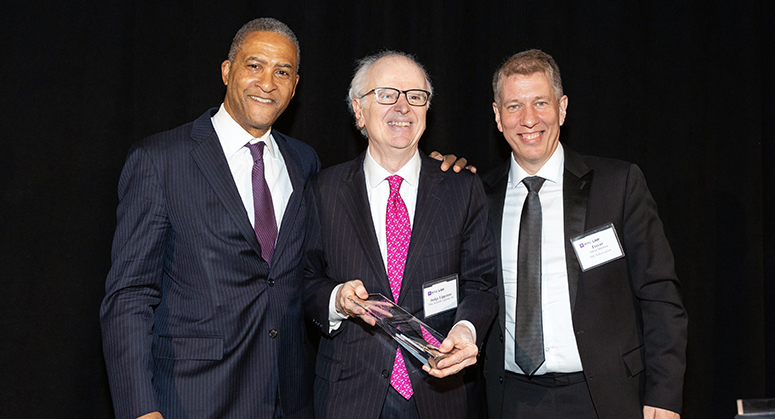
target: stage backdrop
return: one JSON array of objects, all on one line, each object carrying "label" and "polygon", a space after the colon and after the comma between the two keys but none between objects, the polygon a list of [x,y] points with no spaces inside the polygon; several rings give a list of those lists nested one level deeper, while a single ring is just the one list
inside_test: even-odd
[{"label": "stage backdrop", "polygon": [[131,143],[147,135],[186,123],[222,101],[224,91],[219,72],[234,33],[245,22],[260,15],[280,18],[295,30],[301,42],[301,80],[294,100],[275,128],[307,142],[317,150],[325,166],[351,159],[366,147],[346,109],[345,96],[355,59],[388,47],[412,53],[428,68],[436,91],[421,148],[464,155],[482,171],[507,158],[508,150],[493,121],[491,82],[492,71],[511,53],[538,47],[553,55],[561,69],[570,106],[561,139],[577,151],[636,162],[645,173],[672,244],[690,318],[684,418],[733,418],[735,398],[775,397],[775,246],[773,240],[775,211],[772,82],[775,4],[772,0],[623,2],[618,0],[576,2],[525,0],[490,2],[452,1],[163,1],[33,1],[4,6],[0,16],[0,50],[3,62],[0,101],[0,418],[112,418],[112,410],[102,356],[98,312],[110,261],[118,176]]}]

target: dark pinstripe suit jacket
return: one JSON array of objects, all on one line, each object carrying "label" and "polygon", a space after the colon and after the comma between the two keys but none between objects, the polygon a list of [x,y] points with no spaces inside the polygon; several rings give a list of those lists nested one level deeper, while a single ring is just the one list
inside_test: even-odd
[{"label": "dark pinstripe suit jacket", "polygon": [[210,119],[217,109],[210,110],[193,122],[143,140],[132,147],[119,182],[118,222],[113,245],[112,266],[106,282],[106,293],[101,310],[104,352],[117,419],[133,418],[158,409],[166,419],[195,418],[267,418],[272,416],[278,392],[285,417],[311,417],[311,355],[303,323],[301,254],[306,213],[302,200],[306,180],[319,170],[319,158],[309,146],[276,132],[272,133],[284,157],[294,189],[280,227],[272,268],[261,258],[259,246]]},{"label": "dark pinstripe suit jacket", "polygon": [[[310,208],[305,249],[305,310],[323,332],[316,365],[315,398],[315,418],[377,418],[388,390],[397,344],[384,333],[358,319],[347,320],[332,334],[328,334],[328,306],[330,294],[336,285],[354,279],[361,279],[369,292],[392,295],[374,229],[366,189],[362,154],[358,159],[325,170],[311,180],[305,193]],[[492,239],[487,229],[486,201],[480,179],[468,172],[458,174],[441,172],[437,161],[423,156],[414,221],[402,286],[398,303],[419,318],[424,318],[421,288],[425,282],[459,272],[459,304],[457,309],[424,319],[430,325],[445,336],[457,320],[469,320],[476,326],[479,344],[497,311],[497,298],[495,292],[495,254]],[[436,418],[443,419],[465,417],[466,397],[462,377],[458,375],[439,380],[429,376],[412,356],[407,354],[405,358],[420,415],[423,419]]]},{"label": "dark pinstripe suit jacket", "polygon": [[[642,418],[643,404],[681,412],[683,378],[686,363],[687,317],[682,301],[679,282],[675,274],[673,256],[643,174],[637,166],[622,161],[579,155],[564,145],[565,163],[563,191],[565,247],[573,325],[585,376],[597,413],[601,419]],[[571,237],[608,223],[613,223],[626,256],[582,273],[570,241]],[[509,397],[503,390],[504,358],[505,313],[502,292],[498,302],[502,308],[486,343],[485,372],[489,413],[491,418],[499,418],[503,399]],[[508,181],[509,161],[483,177],[490,205],[490,217],[500,260],[500,242],[504,200]],[[503,289],[502,271],[498,270],[499,291]]]}]

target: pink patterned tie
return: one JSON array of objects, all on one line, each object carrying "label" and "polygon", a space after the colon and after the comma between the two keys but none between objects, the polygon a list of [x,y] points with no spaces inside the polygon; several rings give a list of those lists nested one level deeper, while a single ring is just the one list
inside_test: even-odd
[{"label": "pink patterned tie", "polygon": [[441,342],[437,339],[426,329],[422,326],[420,326],[423,339],[428,343],[432,345],[437,347],[437,348],[441,346]]},{"label": "pink patterned tie", "polygon": [[[398,302],[411,234],[411,231],[408,212],[406,206],[399,193],[403,179],[396,174],[387,178],[390,185],[390,194],[388,199],[386,221],[387,251],[387,271],[394,302]],[[393,369],[390,381],[393,388],[407,400],[412,396],[413,392],[406,367],[399,346],[397,350]]]}]

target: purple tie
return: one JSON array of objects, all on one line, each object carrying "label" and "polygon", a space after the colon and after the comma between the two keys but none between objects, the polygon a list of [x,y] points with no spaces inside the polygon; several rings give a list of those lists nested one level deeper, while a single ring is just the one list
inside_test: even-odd
[{"label": "purple tie", "polygon": [[249,143],[245,145],[250,151],[254,161],[254,165],[252,171],[252,181],[255,219],[254,220],[254,227],[255,233],[261,248],[261,255],[266,262],[270,265],[274,251],[275,242],[277,237],[277,228],[271,194],[265,179],[264,172],[263,150],[266,143],[262,141],[254,144]]},{"label": "purple tie", "polygon": [[[402,179],[399,175],[394,175],[387,178],[390,185],[390,194],[388,199],[386,215],[387,257],[387,271],[394,302],[398,301],[411,235],[411,231],[408,212],[406,206],[399,193]],[[413,392],[406,367],[399,347],[396,352],[395,362],[390,381],[393,388],[407,400],[412,396]]]}]

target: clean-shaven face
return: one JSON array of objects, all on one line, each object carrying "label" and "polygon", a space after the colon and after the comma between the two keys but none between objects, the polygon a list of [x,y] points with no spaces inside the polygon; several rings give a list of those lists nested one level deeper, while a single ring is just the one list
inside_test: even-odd
[{"label": "clean-shaven face", "polygon": [[568,101],[567,96],[562,96],[558,102],[550,79],[543,71],[528,75],[514,74],[502,80],[499,103],[492,103],[498,129],[502,132],[512,150],[516,162],[530,174],[535,174],[551,156],[558,146],[561,126],[564,122]]},{"label": "clean-shaven face", "polygon": [[233,62],[227,61],[222,63],[222,79],[227,88],[224,104],[225,109],[239,125],[254,137],[260,137],[266,133],[286,108],[294,95],[298,80],[295,44],[282,34],[268,31],[251,32],[243,42]]},{"label": "clean-shaven face", "polygon": [[[390,105],[377,104],[374,93],[361,98],[353,98],[353,107],[359,128],[365,127],[368,134],[370,151],[378,162],[381,156],[400,155],[413,155],[417,148],[419,140],[425,130],[428,105],[412,106],[408,103],[405,95],[401,94],[397,103]],[[366,80],[366,91],[380,87],[390,87],[403,91],[413,89],[427,90],[424,74],[420,68],[409,59],[399,56],[388,56],[379,60],[369,68]]]}]

